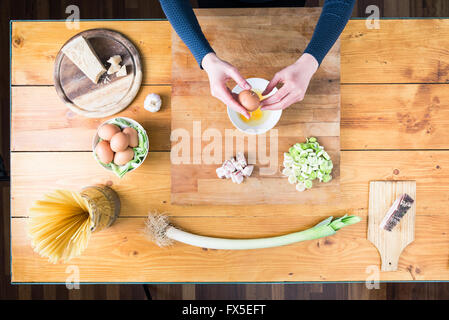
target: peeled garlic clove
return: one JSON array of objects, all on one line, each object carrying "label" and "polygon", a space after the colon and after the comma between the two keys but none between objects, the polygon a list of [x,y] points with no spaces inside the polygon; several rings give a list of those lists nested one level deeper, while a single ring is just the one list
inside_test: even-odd
[{"label": "peeled garlic clove", "polygon": [[161,97],[157,94],[153,93],[150,93],[146,98],[144,102],[144,106],[145,110],[152,112],[157,112],[160,110],[162,103]]}]

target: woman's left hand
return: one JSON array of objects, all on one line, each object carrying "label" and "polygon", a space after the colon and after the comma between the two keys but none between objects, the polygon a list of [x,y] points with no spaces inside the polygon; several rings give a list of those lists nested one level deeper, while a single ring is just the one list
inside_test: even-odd
[{"label": "woman's left hand", "polygon": [[268,94],[275,88],[278,83],[283,83],[282,87],[273,95],[265,99],[261,103],[261,110],[273,110],[284,109],[297,102],[302,101],[307,90],[310,80],[318,68],[319,65],[317,61],[312,55],[305,53],[293,64],[276,73],[262,94],[264,96]]}]

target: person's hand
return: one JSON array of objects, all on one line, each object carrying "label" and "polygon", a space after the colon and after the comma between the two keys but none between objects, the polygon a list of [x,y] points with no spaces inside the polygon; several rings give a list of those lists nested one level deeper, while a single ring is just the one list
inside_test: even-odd
[{"label": "person's hand", "polygon": [[283,69],[277,73],[275,75],[266,88],[262,95],[267,95],[275,88],[278,83],[283,83],[282,87],[273,95],[265,99],[261,103],[261,110],[271,110],[284,109],[297,102],[302,101],[307,90],[310,80],[318,68],[319,65],[316,59],[312,55],[305,53],[295,63]]},{"label": "person's hand", "polygon": [[226,85],[227,80],[233,79],[242,89],[251,89],[251,87],[234,66],[218,58],[215,53],[209,53],[202,59],[202,67],[207,73],[209,78],[211,94],[213,97],[217,98],[234,110],[249,119],[250,115],[246,108],[245,108],[237,101],[236,96],[234,96]]}]

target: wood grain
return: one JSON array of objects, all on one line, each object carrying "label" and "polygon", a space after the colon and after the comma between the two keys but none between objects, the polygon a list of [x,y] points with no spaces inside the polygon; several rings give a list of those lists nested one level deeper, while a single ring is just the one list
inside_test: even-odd
[{"label": "wood grain", "polygon": [[[172,281],[184,276],[199,281],[215,278],[223,271],[223,282],[245,276],[253,281],[285,279],[325,280],[327,273],[337,281],[367,278],[363,267],[380,264],[376,249],[365,240],[366,226],[362,223],[336,236],[346,238],[345,234],[356,239],[337,243],[351,248],[365,242],[355,253],[363,252],[362,264],[352,262],[352,252],[326,251],[326,259],[314,258],[307,260],[314,250],[294,250],[285,252],[267,268],[248,273],[260,260],[260,254],[226,259],[227,253],[197,251],[201,254],[214,254],[212,273],[204,279],[197,268],[202,266],[187,247],[172,256],[158,248],[137,265],[133,259],[128,271],[129,257],[148,248],[136,231],[150,208],[169,212],[186,229],[209,235],[250,236],[288,232],[296,226],[310,225],[326,216],[349,212],[367,217],[368,181],[378,179],[392,180],[416,179],[418,196],[416,241],[403,252],[397,273],[381,274],[383,280],[412,280],[447,279],[447,227],[446,223],[449,157],[447,151],[344,151],[342,155],[341,180],[342,202],[331,206],[311,205],[263,205],[230,207],[176,206],[168,204],[170,190],[169,157],[167,153],[152,153],[141,169],[145,180],[129,175],[127,182],[115,180],[95,164],[90,153],[13,153],[13,216],[22,217],[32,199],[40,197],[44,191],[57,186],[77,189],[89,182],[112,182],[126,198],[131,214],[120,220],[130,225],[116,232],[95,235],[81,263],[82,269],[93,282],[123,277],[136,282],[135,269],[143,272],[141,278]],[[388,148],[448,148],[444,142],[446,121],[445,107],[433,108],[435,95],[443,102],[445,85],[424,85],[430,93],[422,93],[419,85],[373,86],[356,84],[360,82],[376,83],[445,82],[445,21],[416,20],[395,25],[383,24],[381,30],[367,30],[363,21],[350,21],[341,39],[342,59],[342,77],[349,85],[343,85],[342,110],[342,147],[347,149]],[[86,129],[81,118],[66,116],[61,107],[51,101],[51,87],[15,87],[13,100],[21,102],[13,106],[13,127],[13,142],[17,133],[17,151],[72,151],[88,151],[91,138],[87,133],[84,139],[66,139],[62,146],[53,138],[59,134],[68,138],[77,136]],[[62,42],[81,30],[70,32],[62,23],[37,23],[15,22],[13,36],[13,85],[51,85],[51,64]],[[167,22],[160,22],[162,27],[142,29],[139,22],[127,22],[125,29],[122,22],[83,22],[83,28],[107,26],[126,33],[139,47],[150,67],[146,83],[170,83],[170,28]],[[13,218],[13,241],[14,273],[19,281],[41,281],[43,273],[62,282],[66,280],[65,268],[48,264],[33,253],[25,234],[25,219]],[[160,114],[142,117],[137,109],[133,118],[155,123]],[[269,78],[284,65],[274,62],[268,71],[259,71]],[[397,123],[398,115],[394,113],[395,101],[400,101],[404,121]],[[169,112],[157,122],[169,132]],[[428,119],[423,130],[414,133],[412,125]],[[200,70],[185,75],[192,80],[204,76]],[[301,275],[275,267],[279,261],[282,268],[297,268]],[[221,52],[227,42],[211,39]],[[118,244],[128,236],[139,238],[131,243]],[[407,31],[412,30],[417,40],[406,40]],[[164,141],[168,147],[168,133],[153,141]],[[301,114],[307,122],[314,116],[308,112]],[[388,29],[390,40],[378,34]],[[36,121],[43,109],[46,121]],[[48,94],[48,107],[42,97],[45,89]],[[24,296],[38,297],[37,293],[23,292]],[[135,187],[129,181],[141,183],[145,188]],[[287,50],[292,62],[297,53]],[[227,28],[238,20],[229,18]],[[187,258],[187,268],[178,265]],[[298,297],[286,291],[285,298]],[[94,125],[87,120],[89,130],[94,130]],[[316,271],[316,265],[324,268],[325,272]],[[388,68],[378,68],[386,60]],[[378,134],[388,131],[391,138]],[[202,86],[202,92],[207,93],[208,86]],[[34,134],[45,139],[33,140]],[[425,115],[430,106],[430,119]],[[307,267],[301,265],[306,257]],[[319,294],[322,287],[313,289]],[[291,48],[290,43],[279,44]],[[204,17],[205,23],[214,23]],[[274,295],[284,295],[282,290]],[[79,147],[80,140],[86,147]],[[407,122],[412,129],[407,131]],[[405,43],[409,51],[402,48]]]},{"label": "wood grain", "polygon": [[[242,206],[179,206],[170,204],[170,162],[168,153],[150,153],[145,163],[134,172],[128,174],[121,180],[98,165],[93,158],[91,152],[75,153],[62,152],[12,153],[12,217],[27,217],[26,211],[33,201],[42,197],[43,193],[58,188],[65,188],[76,190],[96,183],[111,184],[121,197],[123,206],[121,216],[144,217],[151,209],[166,212],[174,216],[249,216],[275,217],[292,216],[319,216],[349,213],[366,216],[368,211],[368,180],[417,180],[417,193],[420,200],[417,204],[417,215],[446,216],[449,185],[449,151],[344,151],[342,155],[341,178],[341,202],[319,205],[264,205],[258,204]],[[231,187],[233,182],[227,181],[221,188]],[[285,186],[290,187],[287,181],[283,180]]]},{"label": "wood grain", "polygon": [[[449,58],[445,51],[448,28],[446,26],[449,22],[445,19],[407,19],[382,20],[380,29],[367,29],[364,20],[350,20],[341,37],[341,83],[401,83],[420,82],[435,83],[448,81]],[[124,33],[137,45],[144,58],[144,84],[171,84],[170,66],[171,62],[170,48],[171,28],[167,21],[120,21],[110,22],[102,21],[92,22],[81,22],[81,29],[77,31],[65,28],[64,22],[14,22],[12,38],[12,80],[14,85],[52,85],[52,65],[57,53],[64,42],[79,31],[97,27],[114,28]],[[286,64],[275,59],[272,63],[272,68],[259,69],[256,76],[269,78]],[[240,66],[235,56],[225,54],[224,58],[241,67],[240,71],[246,76],[254,76],[244,66]],[[228,42],[210,39],[217,52],[223,53]],[[291,50],[286,50],[292,62],[300,54]],[[213,23],[213,17],[209,18],[205,15],[200,21],[205,25]],[[292,17],[287,17],[283,25],[287,26]],[[285,36],[298,36],[293,31]],[[146,23],[150,27],[139,27]],[[231,16],[229,24],[235,23],[235,18],[233,23]],[[320,71],[314,76],[319,78]],[[283,42],[282,45],[293,45]],[[201,74],[199,68],[196,73]],[[194,59],[190,56],[189,61]]]},{"label": "wood grain", "polygon": [[101,118],[113,115],[127,108],[134,99],[140,89],[142,78],[142,66],[140,54],[134,44],[119,32],[101,28],[103,29],[92,29],[79,33],[62,45],[67,47],[73,40],[83,37],[90,45],[100,61],[105,67],[109,68],[109,59],[113,56],[119,55],[121,59],[120,65],[126,69],[127,76],[118,77],[114,74],[109,75],[105,73],[99,79],[98,83],[94,83],[63,53],[62,48],[55,59],[54,76],[54,81],[56,92],[68,108],[76,113],[89,118]]},{"label": "wood grain", "polygon": [[[279,248],[243,251],[207,250],[182,244],[177,244],[170,248],[162,249],[149,242],[142,233],[144,219],[120,219],[107,231],[93,234],[88,247],[81,257],[74,259],[69,263],[80,267],[81,282],[206,282],[323,281],[365,281],[369,273],[365,272],[368,266],[380,266],[380,260],[376,249],[366,238],[366,218],[358,224],[341,230],[332,237],[300,243]],[[445,216],[424,216],[417,216],[416,241],[406,248],[400,260],[398,272],[380,272],[380,280],[449,280],[449,271],[447,266],[449,231]],[[269,217],[181,217],[173,219],[173,223],[188,231],[206,235],[237,238],[249,238],[286,233],[310,227],[325,217],[296,216],[277,218]],[[25,231],[26,219],[14,218],[12,222],[13,252],[12,282],[34,282],[37,278],[41,282],[65,282],[67,276],[65,272],[67,265],[61,264],[52,265],[33,252]]]},{"label": "wood grain", "polygon": [[53,85],[53,67],[54,61],[63,44],[74,35],[82,31],[94,28],[105,28],[120,31],[135,44],[142,55],[143,71],[143,84],[171,84],[171,41],[171,28],[168,21],[81,21],[79,30],[71,30],[65,27],[65,22],[55,21],[51,22],[12,22],[12,85]]},{"label": "wood grain", "polygon": [[449,149],[449,132],[447,128],[449,124],[449,110],[445,105],[449,98],[448,84],[401,84],[397,85],[390,84],[386,85],[342,85],[341,149]]},{"label": "wood grain", "polygon": [[[449,112],[444,103],[449,99],[449,91],[446,84],[411,84],[387,85],[378,84],[374,85],[341,85],[341,149],[449,149],[449,132]],[[91,137],[102,120],[85,119],[69,111],[58,98],[53,87],[27,87],[12,87],[12,132],[12,151],[89,151],[91,146]],[[118,115],[130,117],[141,123],[150,133],[152,150],[170,151],[171,103],[171,86],[143,86],[139,94],[129,108]],[[229,123],[228,119],[222,117],[220,111],[224,106],[217,104],[214,98],[209,96],[209,87],[205,85],[198,91],[198,97],[185,97],[183,101],[184,108],[181,113],[172,115],[178,121],[201,120],[202,116],[199,111],[194,114],[188,113],[189,106],[195,106],[197,102],[212,111],[208,117],[221,126]],[[312,93],[306,96],[301,108],[289,108],[284,111],[283,121],[285,125],[291,116],[303,122],[324,121],[333,121],[338,114],[336,109],[314,109],[307,106],[317,104],[317,96]],[[159,113],[149,114],[142,107],[145,96],[152,91],[162,96],[163,106]],[[185,93],[182,88],[174,87],[178,95]],[[296,126],[289,126],[289,130],[298,130]],[[37,116],[46,121],[35,121]],[[62,139],[54,139],[55,134]],[[278,133],[283,134],[287,130],[283,130]]]},{"label": "wood grain", "polygon": [[[282,284],[266,285],[272,288],[273,296],[260,284],[233,285],[229,284],[221,285],[196,285],[197,290],[195,295],[196,299],[228,299],[233,296],[239,299],[259,298],[264,299],[283,296],[287,299],[439,299],[447,299],[449,295],[449,283],[382,283],[379,290],[368,290],[364,283],[355,283],[345,284]],[[139,0],[133,1],[117,1],[112,5],[106,5],[101,0],[89,0],[80,7],[83,18],[115,18],[119,17],[134,18],[147,18],[151,17],[164,18],[158,1]],[[15,19],[65,19],[64,10],[65,6],[74,3],[69,1],[55,2],[44,0],[33,5],[33,1],[0,1],[0,14],[8,21],[12,9]],[[134,285],[135,290],[130,289],[131,285],[83,285],[80,290],[72,291],[68,293],[64,286],[57,286],[57,297],[63,299],[110,298],[137,298],[137,289],[143,293],[140,285]],[[392,1],[385,1],[384,12],[386,16],[435,16],[448,17],[447,0],[425,1],[404,0],[399,5]],[[9,253],[4,253],[4,276],[0,280],[2,296],[11,299],[47,299],[44,290],[38,290],[39,285],[28,286],[24,285],[16,286],[10,286],[9,262],[10,258]],[[167,285],[151,285],[151,292],[154,299],[160,299],[178,296],[174,290],[170,289],[171,295],[165,295]],[[1,25],[4,47],[8,46],[9,41],[8,32],[8,25],[5,23]],[[4,214],[4,238],[9,240],[9,215]],[[365,122],[364,130],[358,130],[353,124],[354,136],[362,135],[370,122]],[[5,140],[9,133],[8,122],[3,122],[3,136]],[[5,103],[3,108],[4,114],[3,120],[9,121],[9,110]],[[412,135],[402,132],[406,143],[413,140]],[[342,148],[345,142],[343,118],[342,113]],[[2,60],[6,71],[9,63],[7,55]],[[323,0],[308,0],[314,5],[323,4]],[[9,192],[5,191],[4,205],[8,204]],[[9,74],[5,72],[1,75],[6,83]],[[8,156],[8,144],[5,143],[4,156]],[[360,6],[361,10],[359,16],[365,17],[364,7]],[[439,134],[444,136],[445,132],[442,127]],[[397,144],[396,138],[391,140],[392,145]],[[386,145],[390,143],[389,139],[382,141]],[[430,139],[430,142],[437,142],[441,139]],[[5,240],[5,250],[10,250]],[[438,119],[443,121],[445,116],[441,115]],[[387,130],[389,126],[384,126],[381,131]],[[345,95],[343,85],[342,90],[343,100]],[[342,102],[342,112],[344,112],[344,101]],[[246,290],[238,290],[245,285]],[[51,121],[52,125],[56,125],[56,121]],[[379,121],[376,125],[381,125],[383,121]],[[259,210],[268,207],[262,205]],[[357,9],[353,12],[357,17]],[[5,96],[7,88],[3,88]],[[434,148],[432,143],[428,147]],[[430,120],[433,124],[436,119]],[[8,208],[3,212],[9,212]],[[374,116],[371,120],[375,122]],[[381,98],[382,94],[376,97]],[[45,122],[40,123],[45,126]],[[382,143],[379,138],[378,143]]]},{"label": "wood grain", "polygon": [[445,83],[449,81],[449,55],[446,49],[449,43],[449,20],[445,19],[393,19],[389,20],[381,20],[380,29],[366,29],[364,20],[350,20],[341,36],[341,83]]},{"label": "wood grain", "polygon": [[[249,155],[257,152],[257,158],[250,162],[256,164],[256,173],[240,185],[230,185],[218,178],[215,172],[216,167],[235,153],[226,149],[234,135],[234,128],[228,118],[225,106],[207,92],[208,82],[207,75],[200,71],[187,48],[177,35],[173,34],[172,55],[173,53],[172,128],[173,132],[180,131],[188,132],[190,138],[186,141],[185,137],[172,139],[172,155],[176,155],[179,145],[188,142],[193,151],[190,157],[181,165],[172,161],[172,204],[223,204],[232,205],[257,203],[261,204],[328,203],[337,200],[339,195],[340,169],[340,129],[339,42],[336,43],[322,64],[320,70],[310,84],[307,98],[299,104],[290,107],[284,114],[274,130],[265,136],[252,137],[245,134],[236,134],[248,143],[242,148],[238,148]],[[295,54],[303,52],[312,36],[315,25],[321,12],[319,8],[296,8],[259,10],[245,9],[224,11],[224,16],[219,15],[222,10],[197,10],[199,21],[205,34],[218,54],[235,65],[247,79],[254,76],[268,79],[283,65],[291,64]],[[314,188],[306,193],[298,193],[294,187],[285,185],[285,179],[279,174],[265,174],[260,167],[264,165],[260,153],[266,153],[265,149],[268,145],[277,162],[268,164],[276,170],[283,160],[283,154],[291,146],[299,141],[303,141],[310,136],[315,136],[330,154],[334,165],[333,178],[329,184],[315,183]],[[199,153],[204,152],[209,141],[201,138],[209,129],[220,134],[218,143],[224,152],[218,155],[218,162],[214,158],[215,167],[206,166],[207,162]],[[260,40],[263,36],[264,46],[260,46]],[[292,36],[299,40],[292,43]],[[279,136],[272,139],[274,133]],[[195,137],[197,130],[200,137]],[[226,36],[226,42],[221,41]],[[196,124],[202,127],[197,129]],[[271,191],[278,190],[277,194]]]},{"label": "wood grain", "polygon": [[[374,244],[380,253],[381,261],[381,271],[396,271],[398,267],[398,262],[401,254],[406,247],[415,240],[416,194],[416,181],[370,181],[369,200],[368,231],[368,240]],[[399,223],[393,230],[389,231],[380,228],[381,223],[388,211],[396,200],[405,193],[410,196],[415,202]]]},{"label": "wood grain", "polygon": [[[70,111],[58,97],[53,87],[40,87],[12,87],[12,151],[87,151],[92,150],[92,140],[99,125],[110,117],[99,119],[88,119]],[[155,151],[166,151],[170,149],[171,87],[167,86],[143,86],[136,98],[127,109],[116,115],[132,118],[141,124],[149,134],[150,150]],[[145,97],[150,93],[156,93],[161,96],[163,103],[161,110],[156,113],[150,113],[143,108]],[[36,117],[42,120],[36,122]]]}]

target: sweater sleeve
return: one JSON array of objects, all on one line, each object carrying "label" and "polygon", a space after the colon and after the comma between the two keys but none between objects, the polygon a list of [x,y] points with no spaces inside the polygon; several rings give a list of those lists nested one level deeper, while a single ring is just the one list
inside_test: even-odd
[{"label": "sweater sleeve", "polygon": [[304,53],[308,53],[315,57],[320,65],[322,61],[337,40],[347,23],[352,13],[355,2],[355,0],[326,0],[321,15],[315,28],[315,30],[311,40],[308,45]]},{"label": "sweater sleeve", "polygon": [[188,0],[160,0],[163,11],[178,35],[187,46],[195,58],[201,68],[201,63],[205,55],[211,52],[214,52],[204,35],[198,22],[198,21]]}]

